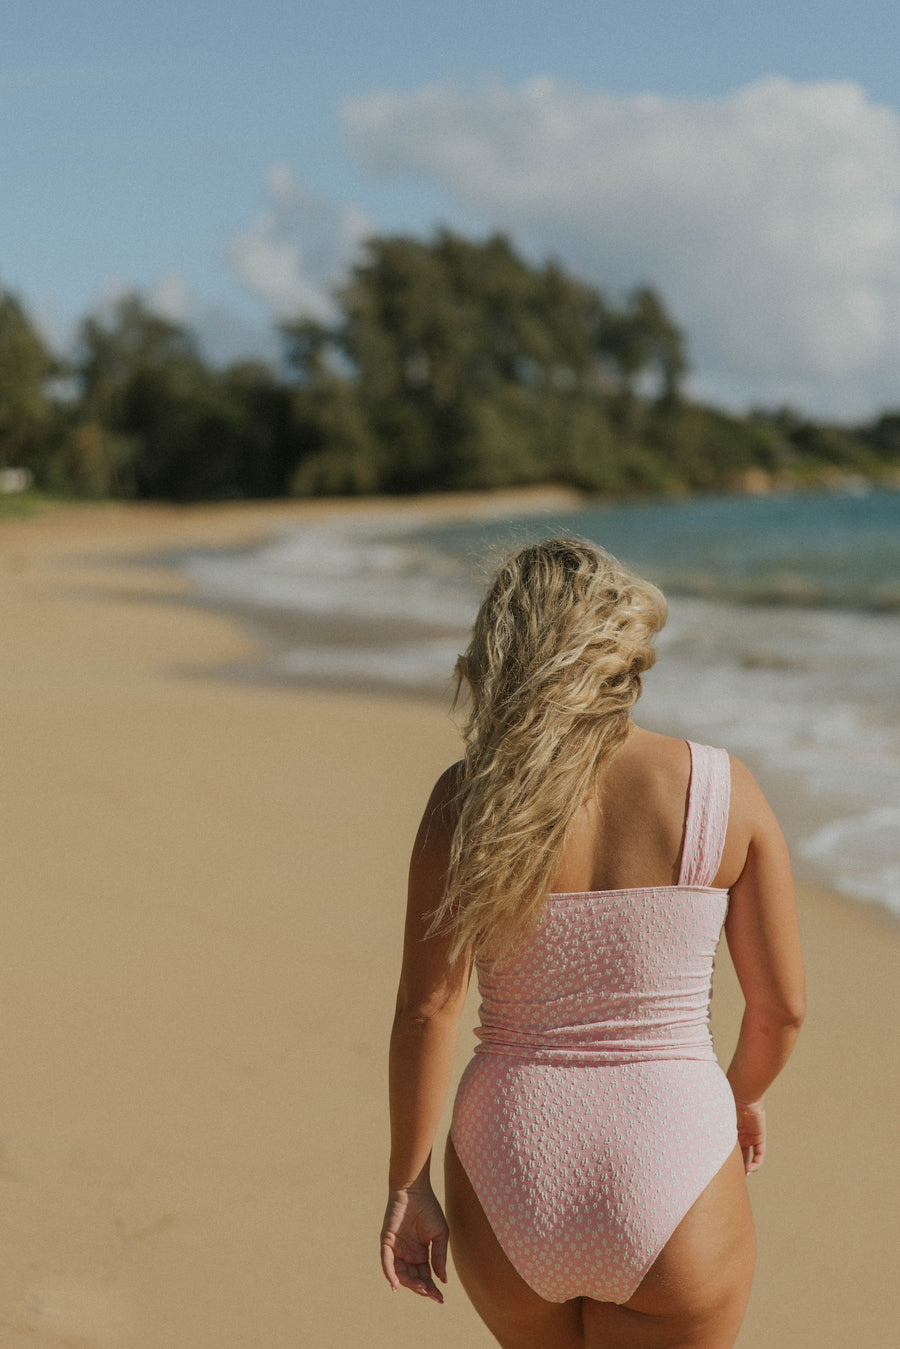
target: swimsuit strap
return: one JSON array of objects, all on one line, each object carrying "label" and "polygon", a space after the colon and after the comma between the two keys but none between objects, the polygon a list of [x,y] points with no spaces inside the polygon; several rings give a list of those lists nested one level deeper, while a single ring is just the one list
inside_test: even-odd
[{"label": "swimsuit strap", "polygon": [[727,751],[689,741],[692,763],[679,884],[686,886],[710,886],[720,866],[728,820],[730,797],[730,764]]}]

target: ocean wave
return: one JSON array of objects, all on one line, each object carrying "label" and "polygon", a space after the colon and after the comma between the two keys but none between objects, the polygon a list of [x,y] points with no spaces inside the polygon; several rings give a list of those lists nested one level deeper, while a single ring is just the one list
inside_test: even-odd
[{"label": "ocean wave", "polygon": [[471,621],[471,598],[460,590],[460,568],[450,559],[435,558],[425,544],[396,537],[400,522],[388,520],[378,526],[349,521],[324,526],[292,527],[260,546],[240,552],[188,554],[182,561],[183,570],[197,583],[206,598],[224,603],[287,613],[410,620],[464,627]]},{"label": "ocean wave", "polygon": [[808,838],[801,840],[798,849],[801,856],[815,863],[823,869],[837,888],[851,897],[865,899],[886,907],[900,916],[900,860],[897,843],[900,832],[900,805],[878,806],[860,814],[831,821]]}]

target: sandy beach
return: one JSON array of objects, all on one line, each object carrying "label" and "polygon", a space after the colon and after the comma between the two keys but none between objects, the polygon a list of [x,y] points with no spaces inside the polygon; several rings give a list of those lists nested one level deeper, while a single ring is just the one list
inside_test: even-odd
[{"label": "sandy beach", "polygon": [[[493,1344],[452,1279],[444,1308],[389,1293],[377,1263],[387,1138],[383,1066],[396,980],[408,852],[428,788],[460,747],[447,711],[424,699],[260,685],[217,676],[217,669],[253,657],[253,640],[234,618],[188,605],[185,578],[141,561],[151,551],[251,543],[281,523],[316,518],[339,507],[288,503],[187,509],[111,506],[60,507],[24,520],[0,520],[0,675],[4,939],[0,948],[0,1349],[405,1349],[460,1349]],[[760,1244],[759,1270],[739,1349],[894,1349],[899,1324],[896,1125],[900,1112],[896,1011],[900,927],[876,912],[807,886],[800,892],[811,1010],[794,1062],[770,1095],[770,1160],[751,1183]],[[719,1056],[727,1059],[739,1011],[734,981],[722,948],[714,1007]],[[481,503],[429,501],[402,510],[477,511]],[[467,1033],[458,1048],[461,1068],[473,1042]]]}]

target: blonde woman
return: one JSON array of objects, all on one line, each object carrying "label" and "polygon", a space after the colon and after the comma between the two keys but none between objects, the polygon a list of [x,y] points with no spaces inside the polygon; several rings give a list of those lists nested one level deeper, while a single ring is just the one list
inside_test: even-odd
[{"label": "blonde woman", "polygon": [[[471,698],[466,757],[441,776],[428,802],[412,855],[403,962],[390,1054],[392,1145],[381,1263],[388,1281],[441,1303],[449,1236],[456,1271],[479,1315],[504,1349],[725,1349],[735,1343],[749,1294],[756,1250],[745,1176],[762,1165],[766,1144],[764,1094],[789,1057],[804,1013],[804,986],[789,862],[781,833],[752,775],[723,751],[643,731],[630,718],[666,612],[662,594],[592,545],[560,538],[521,549],[502,566],[480,609],[458,676]],[[429,1180],[430,1155],[451,1072],[458,1020],[474,962],[482,998],[480,1044],[459,1085],[446,1157],[447,1224]],[[738,1044],[726,1075],[714,1057],[707,1022],[713,956],[723,923],[746,1003]]]}]

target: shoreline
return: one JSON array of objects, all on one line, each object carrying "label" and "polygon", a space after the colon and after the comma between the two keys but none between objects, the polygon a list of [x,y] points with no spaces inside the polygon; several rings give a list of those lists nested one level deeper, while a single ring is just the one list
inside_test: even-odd
[{"label": "shoreline", "polygon": [[[383,1064],[398,966],[407,854],[428,788],[457,751],[458,735],[441,705],[407,696],[277,688],[218,677],[219,667],[256,658],[256,642],[232,615],[195,605],[185,578],[145,561],[170,548],[248,543],[312,514],[277,503],[270,507],[64,509],[0,524],[0,689],[5,697],[2,824],[8,893],[7,938],[0,950],[3,1166],[0,1170],[0,1328],[4,1349],[172,1349],[217,1349],[429,1345],[436,1349],[491,1345],[452,1276],[445,1308],[387,1295],[374,1254],[386,1145]],[[866,907],[804,883],[798,888],[810,983],[810,1014],[793,1063],[770,1093],[771,1155],[751,1189],[761,1245],[756,1285],[737,1349],[891,1348],[900,1307],[892,1276],[898,1194],[893,1123],[900,1103],[893,1013],[900,932]],[[724,947],[719,948],[713,1017],[722,1058],[734,1037],[740,1005]],[[339,1248],[352,1277],[353,1297],[339,1296],[321,1272],[323,1252]],[[468,1059],[472,1036],[462,1034],[456,1068]]]}]

